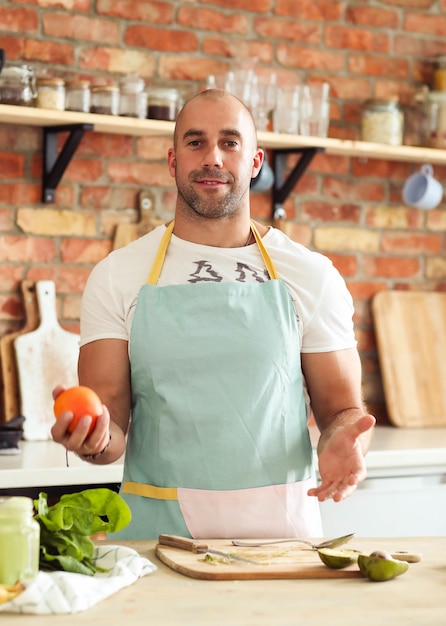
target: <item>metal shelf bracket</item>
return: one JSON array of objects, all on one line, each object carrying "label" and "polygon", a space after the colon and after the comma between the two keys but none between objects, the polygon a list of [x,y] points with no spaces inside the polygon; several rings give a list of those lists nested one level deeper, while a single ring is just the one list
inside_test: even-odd
[{"label": "metal shelf bracket", "polygon": [[[286,217],[286,213],[283,205],[296,184],[302,176],[317,152],[324,152],[326,149],[319,147],[303,147],[298,148],[274,149],[273,169],[274,175],[274,183],[272,191],[273,218],[278,219]],[[285,180],[286,164],[286,158],[288,154],[294,154],[301,153],[300,158]]]},{"label": "metal shelf bracket", "polygon": [[[43,203],[55,203],[55,191],[64,173],[76,151],[79,144],[86,130],[93,130],[93,124],[67,124],[69,125],[50,126],[44,127],[43,148],[42,200]],[[59,154],[57,152],[57,142],[58,134],[62,132],[68,132],[69,134]]]}]

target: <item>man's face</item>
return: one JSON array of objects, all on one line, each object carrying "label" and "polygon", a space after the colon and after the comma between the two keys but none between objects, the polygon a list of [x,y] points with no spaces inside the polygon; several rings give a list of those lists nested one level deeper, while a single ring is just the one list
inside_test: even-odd
[{"label": "man's face", "polygon": [[169,168],[171,175],[175,177],[178,189],[178,207],[202,217],[219,218],[234,214],[249,206],[249,191],[251,178],[257,175],[262,162],[263,153],[256,148],[255,130],[249,114],[240,102],[229,96],[223,97],[199,97],[187,104],[177,123],[176,134],[176,148],[169,151]]}]

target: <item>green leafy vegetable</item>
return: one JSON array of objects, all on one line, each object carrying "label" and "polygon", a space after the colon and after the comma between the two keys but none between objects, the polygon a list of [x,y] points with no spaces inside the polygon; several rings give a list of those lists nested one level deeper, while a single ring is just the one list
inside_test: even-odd
[{"label": "green leafy vegetable", "polygon": [[52,506],[48,506],[47,494],[42,492],[34,503],[37,512],[34,517],[40,526],[40,568],[48,570],[62,570],[89,575],[93,575],[98,571],[105,571],[95,565],[93,560],[94,544],[90,536],[100,532],[109,533],[118,531],[127,526],[131,519],[131,513],[127,504],[119,494],[107,488],[88,489],[77,493],[62,495],[59,501]]}]

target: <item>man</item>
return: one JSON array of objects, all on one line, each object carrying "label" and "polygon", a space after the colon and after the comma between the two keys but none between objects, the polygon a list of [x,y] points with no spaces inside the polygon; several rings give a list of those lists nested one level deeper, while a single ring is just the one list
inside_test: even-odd
[{"label": "man", "polygon": [[[163,532],[196,537],[322,537],[318,501],[345,499],[365,476],[364,457],[375,421],[365,410],[361,397],[361,369],[353,332],[351,299],[344,282],[329,260],[295,243],[278,230],[250,221],[250,180],[260,172],[264,152],[257,147],[255,126],[249,111],[238,99],[223,91],[209,89],[188,101],[177,118],[173,146],[168,153],[168,168],[179,189],[174,220],[109,256],[93,270],[85,290],[81,316],[80,383],[94,388],[104,403],[104,412],[89,436],[90,416],[85,416],[70,435],[67,429],[72,416],[67,412],[52,428],[53,439],[94,464],[110,463],[126,452],[121,494],[131,506],[133,519],[121,538],[152,538]],[[321,484],[315,485],[307,421],[311,410],[321,433],[318,449]]]}]

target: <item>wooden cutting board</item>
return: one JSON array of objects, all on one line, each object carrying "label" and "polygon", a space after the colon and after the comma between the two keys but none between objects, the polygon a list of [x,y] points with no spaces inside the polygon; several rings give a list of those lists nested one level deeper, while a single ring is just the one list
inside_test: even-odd
[{"label": "wooden cutting board", "polygon": [[389,419],[397,427],[412,427],[446,426],[446,293],[432,292],[383,291],[374,296],[372,305],[382,377]]},{"label": "wooden cutting board", "polygon": [[9,422],[15,417],[19,415],[21,410],[18,375],[16,361],[14,345],[16,338],[23,334],[27,333],[36,329],[39,323],[39,315],[34,281],[25,280],[21,282],[21,291],[23,299],[25,315],[25,322],[23,327],[19,331],[5,335],[0,338],[0,354],[3,388],[3,395],[4,409],[3,413],[5,422]]},{"label": "wooden cutting board", "polygon": [[154,197],[150,191],[144,190],[140,192],[138,199],[139,211],[139,222],[130,224],[123,223],[118,225],[116,228],[113,245],[114,250],[123,247],[142,236],[156,227],[166,222],[158,218],[153,217],[154,201]]},{"label": "wooden cutting board", "polygon": [[155,550],[157,557],[165,564],[173,570],[188,577],[207,580],[283,579],[305,579],[362,578],[356,563],[342,570],[330,569],[322,563],[316,551],[304,548],[298,544],[288,543],[284,546],[264,546],[260,548],[244,548],[233,546],[229,540],[205,540],[209,547],[256,561],[258,565],[235,561],[225,562],[216,557],[214,561],[208,562],[204,561],[204,555],[173,547],[157,544]]},{"label": "wooden cutting board", "polygon": [[35,284],[40,317],[40,324],[36,330],[17,337],[14,344],[16,356],[20,391],[21,413],[26,419],[24,425],[24,438],[28,440],[43,440],[50,439],[50,429],[54,421],[52,390],[58,384],[68,387],[78,385],[77,366],[79,350],[79,335],[64,330],[58,323],[56,312],[56,302],[55,283],[51,281],[39,281]]}]

